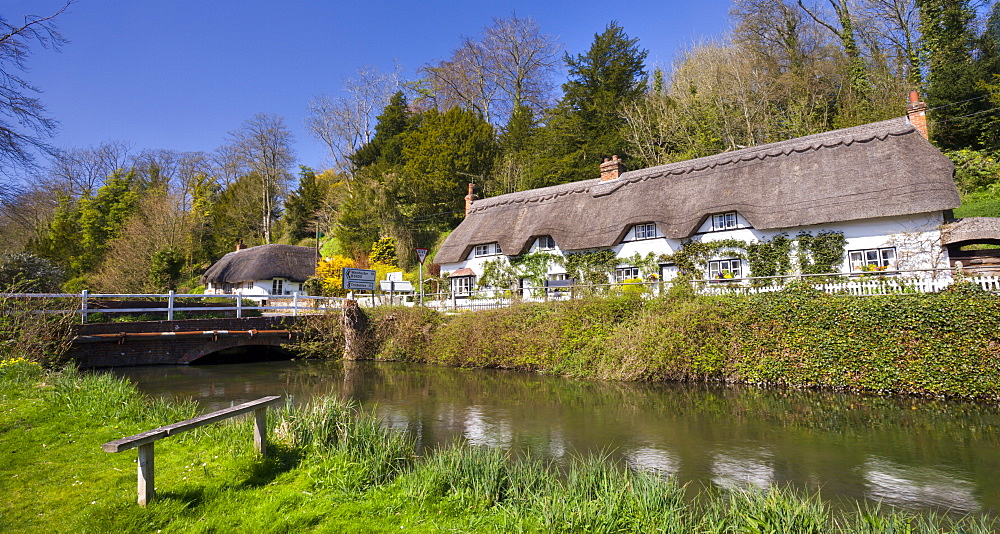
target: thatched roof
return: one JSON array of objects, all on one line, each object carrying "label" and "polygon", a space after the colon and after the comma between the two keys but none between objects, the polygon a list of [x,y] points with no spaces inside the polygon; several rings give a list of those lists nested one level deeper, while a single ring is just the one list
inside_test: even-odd
[{"label": "thatched roof", "polygon": [[995,244],[1000,244],[1000,218],[990,217],[968,217],[946,224],[942,229],[942,245],[960,245],[976,243]]},{"label": "thatched roof", "polygon": [[201,279],[201,283],[231,283],[282,278],[297,282],[303,282],[315,273],[316,263],[316,250],[310,247],[275,244],[269,244],[244,249],[227,254],[207,270]]},{"label": "thatched roof", "polygon": [[634,223],[654,222],[664,237],[678,239],[690,238],[711,214],[736,210],[756,229],[769,230],[878,217],[905,215],[950,209],[960,206],[959,196],[952,179],[953,164],[916,131],[904,117],[626,173],[605,183],[595,179],[503,195],[475,201],[465,220],[451,233],[434,259],[438,264],[464,261],[474,244],[498,242],[507,254],[516,255],[526,252],[535,238],[550,234],[562,251],[610,247],[617,244]]}]

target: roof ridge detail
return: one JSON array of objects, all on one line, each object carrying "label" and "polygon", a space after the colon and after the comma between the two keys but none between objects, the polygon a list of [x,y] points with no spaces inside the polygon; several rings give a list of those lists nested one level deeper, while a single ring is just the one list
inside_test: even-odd
[{"label": "roof ridge detail", "polygon": [[570,194],[590,193],[594,197],[608,195],[625,185],[662,177],[688,174],[746,161],[761,160],[840,146],[849,146],[855,143],[883,140],[892,135],[906,135],[915,129],[904,116],[877,122],[839,129],[692,159],[626,172],[617,179],[603,182],[597,178],[589,179],[536,189],[510,193],[476,201],[469,210],[470,214],[502,206],[544,201]]}]

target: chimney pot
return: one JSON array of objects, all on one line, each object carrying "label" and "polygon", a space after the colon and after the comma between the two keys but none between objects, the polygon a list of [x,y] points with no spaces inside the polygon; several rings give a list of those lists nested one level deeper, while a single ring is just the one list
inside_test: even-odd
[{"label": "chimney pot", "polygon": [[465,197],[465,215],[467,216],[471,209],[473,202],[479,198],[475,193],[475,183],[468,183],[468,193]]},{"label": "chimney pot", "polygon": [[611,159],[605,158],[603,163],[600,165],[601,181],[606,181],[613,180],[619,177],[621,173],[625,172],[624,166],[616,154]]},{"label": "chimney pot", "polygon": [[919,93],[916,91],[910,91],[909,96],[909,101],[907,105],[907,118],[910,123],[925,139],[929,139],[926,115],[927,104],[919,100]]}]

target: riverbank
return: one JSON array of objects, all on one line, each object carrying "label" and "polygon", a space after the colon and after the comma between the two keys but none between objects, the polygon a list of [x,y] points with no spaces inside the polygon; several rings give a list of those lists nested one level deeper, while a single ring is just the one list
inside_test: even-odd
[{"label": "riverbank", "polygon": [[835,512],[820,500],[780,488],[767,492],[705,492],[692,502],[672,479],[622,469],[598,457],[575,460],[564,477],[537,462],[510,460],[502,450],[454,445],[431,453],[417,453],[411,436],[386,430],[377,420],[344,403],[325,399],[308,408],[287,409],[269,419],[270,456],[262,460],[254,456],[248,421],[211,425],[157,443],[157,499],[144,509],[135,505],[135,454],[101,452],[100,443],[192,416],[196,408],[189,403],[154,402],[138,394],[128,382],[101,375],[43,371],[38,365],[23,360],[0,363],[0,474],[4,480],[5,498],[0,506],[0,527],[11,532],[155,532],[255,531],[266,532],[434,532],[438,531],[481,532],[519,531],[542,532],[767,532],[993,532],[995,522],[983,517],[959,519],[864,509],[853,512]]},{"label": "riverbank", "polygon": [[[448,317],[418,308],[377,309],[371,315],[366,358],[553,373],[576,378],[657,381],[711,381],[791,387],[816,387],[842,390],[1000,401],[1000,298],[974,288],[959,286],[943,293],[860,297],[830,295],[806,288],[749,296],[703,297],[679,294],[647,300],[628,294],[555,303],[531,304]],[[340,354],[343,344],[338,321],[325,328],[315,324],[313,342],[328,354]]]}]

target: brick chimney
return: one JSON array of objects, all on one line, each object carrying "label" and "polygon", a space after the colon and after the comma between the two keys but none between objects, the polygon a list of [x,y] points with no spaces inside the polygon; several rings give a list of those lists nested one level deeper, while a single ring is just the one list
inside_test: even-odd
[{"label": "brick chimney", "polygon": [[928,132],[926,116],[927,104],[919,100],[919,95],[917,91],[911,91],[909,94],[909,101],[907,105],[907,117],[910,123],[923,137],[928,138]]},{"label": "brick chimney", "polygon": [[473,202],[479,198],[479,197],[475,195],[475,183],[468,183],[468,193],[465,197],[465,215],[467,216],[471,209]]},{"label": "brick chimney", "polygon": [[618,156],[614,155],[612,159],[605,158],[603,163],[600,164],[601,178],[602,182],[616,179],[625,171],[624,166]]},{"label": "brick chimney", "polygon": [[244,244],[242,238],[239,238],[237,242],[235,249],[237,252],[247,248]]}]

